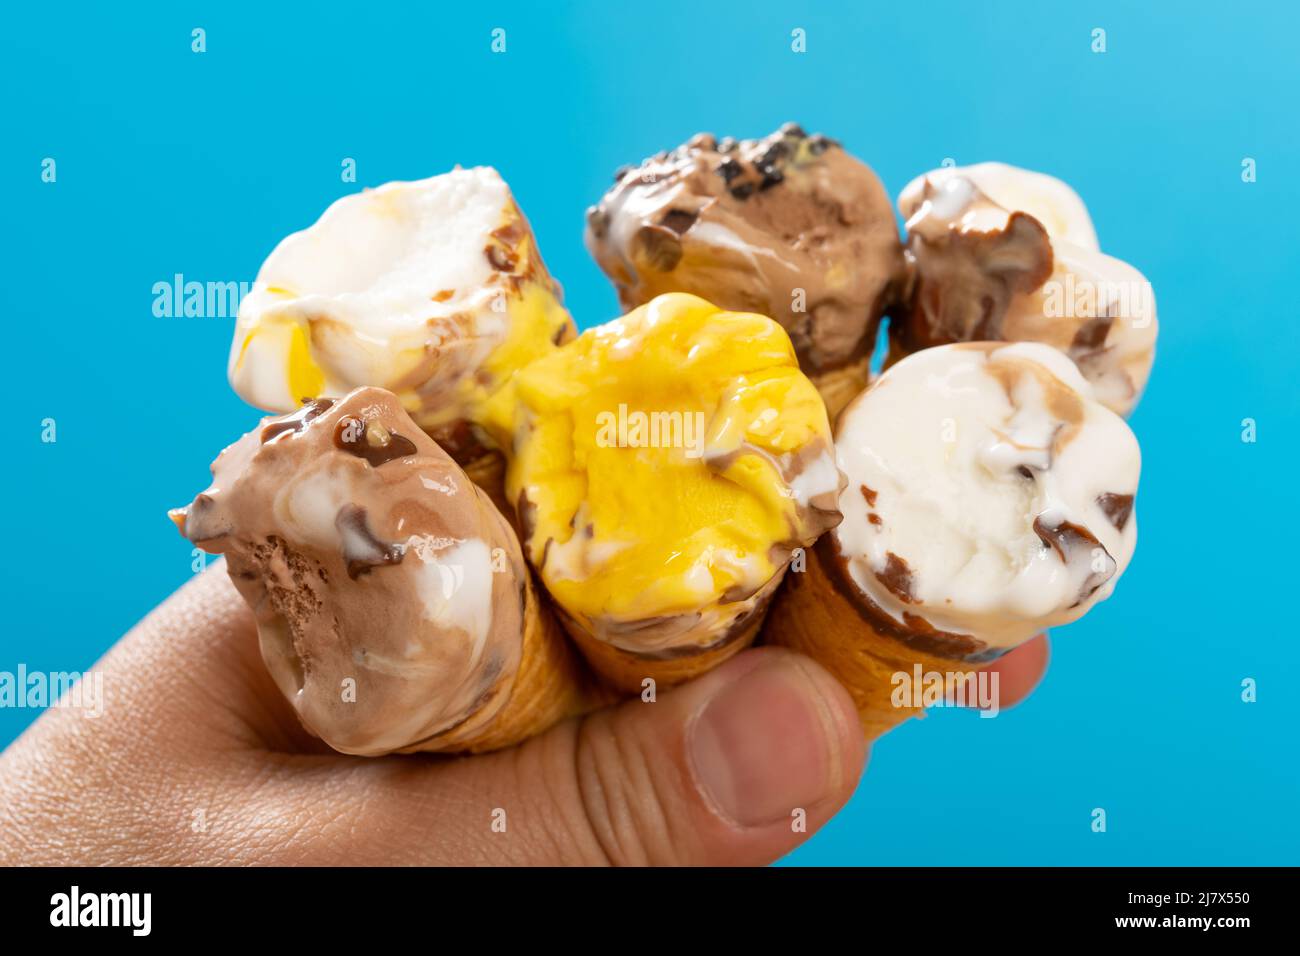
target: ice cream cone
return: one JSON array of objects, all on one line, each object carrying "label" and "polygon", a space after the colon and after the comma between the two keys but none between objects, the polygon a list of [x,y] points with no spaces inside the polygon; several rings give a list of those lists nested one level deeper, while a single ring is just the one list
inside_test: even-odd
[{"label": "ice cream cone", "polygon": [[996,709],[996,697],[986,701],[986,683],[967,683],[967,677],[1042,631],[1075,621],[1112,592],[1137,543],[1133,507],[1140,467],[1138,443],[1121,418],[1099,402],[1078,370],[1060,352],[1041,344],[974,343],[933,347],[902,359],[839,413],[835,455],[847,482],[837,501],[844,519],[806,552],[806,566],[793,565],[768,617],[765,640],[808,654],[841,679],[857,704],[866,733],[877,737],[950,692],[965,695],[978,689],[981,705]]},{"label": "ice cream cone", "polygon": [[638,692],[647,677],[664,686],[679,683],[721,662],[751,642],[795,548],[806,546],[840,518],[833,504],[843,482],[831,455],[831,436],[824,403],[799,368],[788,336],[776,322],[761,315],[725,312],[692,295],[669,294],[595,329],[517,372],[495,409],[494,436],[508,452],[507,494],[517,507],[524,551],[547,589],[568,632],[606,680],[624,692]]},{"label": "ice cream cone", "polygon": [[293,414],[268,419],[223,452],[213,465],[214,483],[189,506],[171,513],[182,534],[205,551],[224,554],[231,579],[256,616],[261,653],[269,673],[306,728],[340,752],[368,756],[404,751],[481,751],[509,745],[604,701],[531,576],[512,526],[483,490],[408,416],[393,393],[365,387],[335,402],[318,399]]},{"label": "ice cream cone", "polygon": [[865,366],[857,387],[841,397],[838,384],[848,376],[834,372],[873,348],[879,321],[902,271],[904,257],[888,195],[877,174],[832,139],[788,124],[763,139],[738,140],[704,134],[616,173],[614,185],[588,213],[585,241],[596,262],[614,284],[624,309],[640,306],[665,293],[684,292],[699,296],[726,310],[767,314],[790,335],[802,370],[813,379],[825,370],[836,388],[828,393],[828,406],[842,405],[865,384]]},{"label": "ice cream cone", "polygon": [[483,406],[516,370],[577,333],[562,303],[562,290],[547,271],[531,228],[504,181],[494,169],[461,169],[415,182],[390,183],[336,200],[316,223],[285,238],[265,261],[252,290],[241,302],[227,371],[233,387],[249,404],[273,412],[290,412],[305,399],[338,398],[360,386],[377,386],[397,394],[410,417],[464,467],[484,438],[476,428]]}]

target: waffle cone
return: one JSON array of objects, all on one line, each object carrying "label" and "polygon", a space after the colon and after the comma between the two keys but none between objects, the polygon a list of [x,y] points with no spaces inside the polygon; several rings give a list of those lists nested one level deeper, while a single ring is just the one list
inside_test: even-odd
[{"label": "waffle cone", "polygon": [[658,657],[628,652],[596,638],[576,622],[566,617],[563,622],[569,634],[583,653],[592,669],[612,688],[623,694],[640,694],[645,678],[653,678],[657,689],[670,687],[687,681],[719,665],[753,643],[761,628],[766,607],[761,602],[748,619],[733,625],[733,631],[714,644],[697,652],[673,657]]},{"label": "waffle cone", "polygon": [[869,380],[869,369],[871,358],[869,354],[861,358],[840,367],[823,372],[810,374],[809,377],[821,395],[826,405],[829,418],[833,426],[839,413],[846,405],[866,388]]},{"label": "waffle cone", "polygon": [[522,657],[507,702],[485,727],[472,736],[466,737],[454,731],[442,734],[416,747],[410,751],[478,753],[510,747],[542,732],[562,720],[589,712],[612,701],[612,695],[599,686],[566,639],[563,630],[545,597],[540,592],[530,574],[526,583]]},{"label": "waffle cone", "polygon": [[785,584],[772,603],[764,633],[764,642],[798,651],[817,661],[845,685],[858,709],[866,736],[872,740],[912,717],[923,715],[924,707],[896,706],[894,675],[900,672],[911,674],[918,663],[923,670],[944,673],[956,671],[978,671],[980,666],[922,651],[881,630],[839,582],[824,542],[807,550],[807,569],[787,574]]},{"label": "waffle cone", "polygon": [[502,453],[494,450],[484,450],[467,461],[461,462],[461,466],[471,481],[487,494],[493,503],[518,534],[515,507],[507,501],[505,490],[505,480],[506,462]]}]

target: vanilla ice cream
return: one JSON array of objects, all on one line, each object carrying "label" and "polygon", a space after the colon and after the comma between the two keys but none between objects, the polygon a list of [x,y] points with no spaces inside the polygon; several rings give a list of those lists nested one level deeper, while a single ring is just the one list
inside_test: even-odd
[{"label": "vanilla ice cream", "polygon": [[543,265],[530,229],[503,179],[492,169],[478,166],[414,182],[394,182],[337,200],[313,225],[284,239],[264,262],[253,288],[241,305],[227,370],[234,389],[250,404],[268,411],[289,412],[305,399],[340,396],[359,386],[379,386],[394,392],[419,425],[440,439],[454,433],[516,368],[574,334],[572,321],[560,303],[560,290]]},{"label": "vanilla ice cream", "polygon": [[843,411],[835,437],[838,463],[848,480],[839,502],[844,518],[826,541],[861,603],[898,638],[928,650],[973,661],[989,660],[1046,629],[1073,621],[1111,593],[1133,554],[1138,529],[1133,507],[1140,471],[1140,447],[1124,420],[1094,399],[1093,389],[1064,354],[1038,343],[978,343],[932,347],[901,360]]}]

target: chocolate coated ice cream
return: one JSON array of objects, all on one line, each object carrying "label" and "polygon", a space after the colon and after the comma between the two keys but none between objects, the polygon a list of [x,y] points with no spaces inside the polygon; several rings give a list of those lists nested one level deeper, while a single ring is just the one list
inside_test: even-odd
[{"label": "chocolate coated ice cream", "polygon": [[340,752],[372,755],[405,748],[450,749],[480,733],[506,703],[521,659],[526,573],[518,542],[502,515],[449,457],[415,425],[391,391],[361,387],[338,401],[316,400],[291,414],[270,418],[222,452],[212,466],[213,485],[172,516],[184,536],[207,552],[225,554],[231,579],[255,613],[263,658],[274,680],[307,727]]},{"label": "chocolate coated ice cream", "polygon": [[739,141],[701,133],[680,147],[619,171],[614,187],[588,212],[585,239],[591,253],[616,286],[625,311],[667,292],[690,292],[730,311],[754,312],[775,318],[790,334],[805,373],[816,374],[862,358],[873,346],[877,325],[903,258],[890,200],[875,173],[832,140],[788,124],[764,139]]}]

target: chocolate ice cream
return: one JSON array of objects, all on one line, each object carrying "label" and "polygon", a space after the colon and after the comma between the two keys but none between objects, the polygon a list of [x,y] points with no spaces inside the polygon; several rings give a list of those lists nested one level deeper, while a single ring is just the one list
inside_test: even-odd
[{"label": "chocolate ice cream", "polygon": [[790,334],[804,371],[812,376],[863,359],[870,350],[889,289],[901,269],[901,247],[889,198],[875,173],[832,140],[788,124],[764,139],[739,141],[701,133],[682,146],[619,171],[615,185],[587,215],[586,244],[597,261],[616,286],[624,309],[630,310],[665,292],[691,292],[727,310],[759,313],[776,319]]},{"label": "chocolate ice cream", "polygon": [[[501,514],[450,458],[416,426],[391,391],[361,387],[339,400],[316,399],[292,414],[270,418],[222,452],[213,465],[213,485],[172,516],[184,536],[206,551],[225,554],[231,578],[256,615],[263,659],[275,681],[307,727],[340,752],[370,755],[402,749],[455,750],[475,747],[508,706],[520,680],[526,640],[539,612],[517,539]],[[565,709],[563,692],[552,685],[542,704]],[[551,657],[549,680],[557,686],[567,671]]]}]

